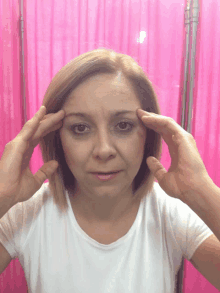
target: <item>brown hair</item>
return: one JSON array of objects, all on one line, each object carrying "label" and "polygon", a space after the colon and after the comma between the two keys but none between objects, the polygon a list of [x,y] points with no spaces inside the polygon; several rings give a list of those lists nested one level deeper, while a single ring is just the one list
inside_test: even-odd
[{"label": "brown hair", "polygon": [[[77,86],[91,76],[102,73],[110,73],[116,76],[120,71],[133,87],[141,103],[143,110],[156,113],[161,114],[159,105],[156,94],[151,83],[145,74],[143,70],[132,57],[124,54],[117,53],[113,50],[104,48],[100,48],[85,53],[75,58],[65,65],[53,78],[47,89],[42,103],[47,109],[46,114],[55,113],[59,111],[70,94]],[[49,177],[49,186],[52,192],[53,197],[61,212],[66,211],[68,206],[65,196],[65,191],[72,193],[75,187],[75,179],[66,162],[60,139],[59,130],[47,134],[40,140],[40,147],[44,163],[55,159],[59,164],[55,173]],[[142,163],[138,172],[133,182],[133,193],[141,198],[145,197],[153,188],[154,178],[146,163],[147,156],[153,156],[160,160],[162,151],[162,139],[160,135],[147,127],[147,138],[145,144],[145,149]]]}]

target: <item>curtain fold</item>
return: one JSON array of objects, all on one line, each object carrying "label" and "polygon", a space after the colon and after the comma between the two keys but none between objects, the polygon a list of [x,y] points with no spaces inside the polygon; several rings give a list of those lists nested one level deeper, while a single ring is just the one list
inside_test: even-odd
[{"label": "curtain fold", "polygon": [[[153,84],[158,97],[162,115],[172,117],[177,123],[181,124],[181,105],[184,63],[184,40],[185,36],[184,19],[185,0],[141,0],[137,1],[127,0],[122,1],[90,0],[58,0],[30,1],[24,0],[24,39],[26,110],[27,120],[31,119],[38,110],[40,106],[47,88],[52,78],[64,65],[77,56],[91,50],[101,47],[110,48],[118,52],[129,55],[135,59],[143,69]],[[200,14],[197,37],[197,45],[194,94],[192,132],[197,144],[198,149],[208,172],[215,184],[220,186],[220,110],[219,87],[220,65],[219,49],[220,45],[220,7],[217,0],[200,1]],[[25,122],[23,109],[22,76],[21,60],[19,0],[0,0],[0,114],[2,125],[0,129],[0,157],[2,155],[5,145],[19,133]],[[0,276],[0,292],[27,292],[27,286],[24,274],[18,259],[12,260],[10,264]],[[185,266],[183,288],[184,293],[208,292],[213,293],[218,292],[186,259]],[[43,164],[39,146],[36,146],[31,161],[31,170],[34,174]],[[169,169],[171,161],[167,145],[163,142],[163,154],[161,162],[165,168]]]}]

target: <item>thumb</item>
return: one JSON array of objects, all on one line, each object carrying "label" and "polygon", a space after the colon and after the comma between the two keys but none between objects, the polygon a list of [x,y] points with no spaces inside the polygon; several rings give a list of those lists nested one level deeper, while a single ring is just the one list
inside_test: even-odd
[{"label": "thumb", "polygon": [[152,157],[148,157],[146,161],[148,166],[150,170],[153,174],[156,179],[157,179],[158,183],[162,180],[164,176],[167,172],[165,168],[162,165],[156,158],[151,156]]},{"label": "thumb", "polygon": [[48,179],[56,170],[59,165],[57,161],[51,160],[53,161],[46,162],[34,175],[35,178],[38,183],[39,183],[41,187],[42,185],[46,179]]}]

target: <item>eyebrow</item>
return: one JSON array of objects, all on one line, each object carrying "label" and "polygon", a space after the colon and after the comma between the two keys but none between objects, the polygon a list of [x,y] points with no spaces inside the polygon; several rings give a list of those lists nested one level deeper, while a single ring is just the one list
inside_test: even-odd
[{"label": "eyebrow", "polygon": [[[111,117],[115,117],[126,114],[131,113],[136,113],[136,111],[123,110],[121,111],[113,111],[109,113],[111,113],[110,115]],[[76,116],[80,117],[91,118],[91,115],[87,113],[77,112],[73,112],[68,114],[67,114],[64,119],[68,117],[69,116]]]}]

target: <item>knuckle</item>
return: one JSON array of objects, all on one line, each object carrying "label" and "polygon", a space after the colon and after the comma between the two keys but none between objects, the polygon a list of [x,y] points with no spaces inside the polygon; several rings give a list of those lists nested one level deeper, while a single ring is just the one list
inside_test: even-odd
[{"label": "knuckle", "polygon": [[173,124],[174,119],[170,117],[166,118],[168,119],[164,119],[164,126],[167,127],[171,124]]},{"label": "knuckle", "polygon": [[7,149],[11,148],[12,142],[11,140],[10,142],[9,142],[5,145],[5,149]]},{"label": "knuckle", "polygon": [[172,117],[168,117],[168,121],[169,123],[173,123],[174,119]]},{"label": "knuckle", "polygon": [[8,142],[5,146],[5,150],[10,151],[14,151],[12,150],[16,149],[18,142],[18,138],[16,138],[13,140]]},{"label": "knuckle", "polygon": [[14,139],[10,141],[6,144],[6,147],[10,148],[11,147],[14,145],[15,145],[16,141],[15,139],[17,138]]},{"label": "knuckle", "polygon": [[30,128],[32,124],[32,120],[28,120],[25,124],[26,129],[27,128]]},{"label": "knuckle", "polygon": [[[44,182],[46,180],[48,176],[47,175],[46,171],[41,169],[39,170],[41,174],[41,180],[43,177]],[[39,179],[38,182],[41,187],[41,183]]]},{"label": "knuckle", "polygon": [[196,143],[196,142],[192,134],[190,133],[188,133],[188,136],[190,140],[194,143]]},{"label": "knuckle", "polygon": [[32,118],[27,121],[26,124],[31,125],[34,121],[35,120],[33,116]]}]

